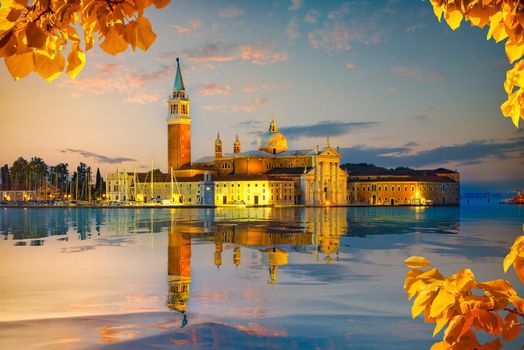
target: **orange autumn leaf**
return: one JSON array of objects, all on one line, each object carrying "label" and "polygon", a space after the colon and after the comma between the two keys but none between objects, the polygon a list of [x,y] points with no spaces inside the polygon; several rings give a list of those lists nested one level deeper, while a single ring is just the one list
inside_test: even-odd
[{"label": "orange autumn leaf", "polygon": [[28,47],[39,49],[43,48],[45,45],[47,40],[47,36],[41,28],[37,26],[34,22],[29,22],[31,23],[28,23],[26,28],[27,44]]},{"label": "orange autumn leaf", "polygon": [[510,302],[522,313],[524,313],[524,299],[518,296],[513,296],[510,298]]},{"label": "orange autumn leaf", "polygon": [[440,289],[431,306],[430,313],[430,317],[438,317],[441,313],[445,311],[451,306],[455,304],[455,296],[451,292],[444,288],[440,288]]},{"label": "orange autumn leaf", "polygon": [[126,50],[128,46],[128,44],[118,32],[114,26],[110,26],[106,32],[104,41],[100,44],[100,48],[111,55],[115,55],[122,52]]},{"label": "orange autumn leaf", "polygon": [[84,52],[78,48],[78,45],[73,45],[73,47],[67,58],[68,63],[66,72],[71,78],[75,78],[78,74],[83,68],[85,64],[86,58]]},{"label": "orange autumn leaf", "polygon": [[521,282],[522,283],[524,284],[524,256],[518,256],[515,260],[513,264],[514,269],[517,276]]},{"label": "orange autumn leaf", "polygon": [[504,328],[502,332],[503,339],[506,341],[510,341],[514,339],[519,335],[521,330],[521,326],[518,320],[518,317],[516,313],[508,313],[508,314],[505,319],[505,324]]},{"label": "orange autumn leaf", "polygon": [[34,55],[32,51],[18,55],[14,55],[5,57],[5,63],[10,73],[15,80],[25,77],[31,73],[34,69]]},{"label": "orange autumn leaf", "polygon": [[40,76],[48,81],[51,81],[55,79],[61,74],[63,70],[65,65],[65,61],[63,55],[59,52],[52,57],[46,53],[37,52],[35,55],[35,70]]},{"label": "orange autumn leaf", "polygon": [[[5,57],[5,63],[14,79],[19,79],[35,71],[46,80],[51,81],[65,70],[71,78],[76,77],[85,65],[87,51],[94,47],[96,38],[100,39],[100,48],[113,56],[124,51],[130,43],[134,51],[138,47],[146,52],[157,38],[149,20],[143,17],[145,9],[152,5],[158,8],[164,8],[171,0],[72,0],[32,0],[29,7],[27,0],[4,0],[0,6],[0,57]],[[127,29],[129,22],[133,24]]]},{"label": "orange autumn leaf", "polygon": [[[470,22],[472,26],[482,28],[488,26],[486,40],[492,39],[498,43],[504,40],[508,39],[505,45],[506,55],[511,63],[518,61],[524,56],[524,17],[522,9],[522,3],[519,1],[505,0],[475,0],[471,1],[463,0],[430,0],[431,5],[437,18],[440,22],[443,16],[448,25],[454,30],[460,26],[462,19]],[[523,85],[514,83],[512,87],[519,87],[517,91],[505,88],[508,95],[506,100],[501,106],[501,111],[504,117],[511,118],[513,123],[517,128],[520,119],[524,119],[524,97],[520,89]],[[516,70],[518,62],[517,62],[512,70]],[[504,85],[507,86],[507,79]]]},{"label": "orange autumn leaf", "polygon": [[422,267],[431,266],[431,264],[425,257],[417,256],[412,256],[404,261],[405,264],[410,268],[418,268]]},{"label": "orange autumn leaf", "polygon": [[[477,283],[473,271],[465,268],[449,276],[443,276],[436,267],[426,271],[418,270],[411,270],[407,273],[404,287],[410,299],[415,296],[411,310],[413,319],[422,313],[425,322],[435,323],[433,337],[445,328],[442,341],[433,344],[432,349],[465,350],[494,350],[501,349],[504,345],[501,340],[509,341],[518,338],[521,332],[524,321],[524,299],[519,297],[509,281],[501,279]],[[504,262],[504,268],[508,268],[512,263],[518,274],[524,270],[524,258],[521,254],[524,249],[524,235],[517,238]],[[495,338],[483,344],[479,343],[475,332],[483,332]],[[413,263],[426,261],[424,257],[411,257]]]}]

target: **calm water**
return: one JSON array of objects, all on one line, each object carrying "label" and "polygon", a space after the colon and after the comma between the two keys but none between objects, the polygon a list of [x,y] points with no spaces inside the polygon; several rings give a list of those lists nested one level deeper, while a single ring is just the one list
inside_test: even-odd
[{"label": "calm water", "polygon": [[502,260],[514,239],[523,232],[524,207],[472,202],[461,207],[419,208],[173,209],[0,209],[0,349],[80,349],[213,348],[430,349],[432,326],[410,317],[410,305],[402,288],[406,271],[402,260],[412,255],[424,255],[447,275],[465,266],[471,267],[479,280],[508,278],[522,295],[524,290],[512,271],[503,277]]}]

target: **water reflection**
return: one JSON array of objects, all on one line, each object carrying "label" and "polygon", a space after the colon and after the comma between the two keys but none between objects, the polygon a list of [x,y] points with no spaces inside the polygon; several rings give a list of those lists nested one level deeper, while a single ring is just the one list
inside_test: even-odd
[{"label": "water reflection", "polygon": [[417,232],[456,233],[459,229],[459,207],[429,208],[416,208],[295,208],[281,209],[273,208],[216,210],[212,209],[95,209],[79,208],[27,209],[11,208],[0,211],[0,233],[5,239],[26,240],[65,235],[75,233],[78,239],[85,240],[100,235],[102,227],[110,234],[158,233],[182,222],[199,227],[202,232],[216,232],[220,235],[227,235],[212,227],[220,224],[227,232],[227,223],[235,228],[239,222],[243,224],[238,230],[249,228],[244,234],[246,237],[257,236],[257,227],[262,227],[268,234],[285,233],[307,233],[320,234],[318,243],[326,249],[334,249],[329,254],[337,251],[328,240],[330,236],[350,235],[362,237],[378,234],[397,234]]},{"label": "water reflection", "polygon": [[[421,322],[411,321],[410,310],[402,286],[406,270],[401,261],[410,255],[424,255],[448,273],[467,265],[477,272],[479,280],[501,278],[500,262],[515,234],[513,227],[520,229],[522,212],[516,211],[494,215],[492,210],[462,213],[460,208],[438,208],[422,209],[406,208],[355,208],[173,209],[9,209],[0,211],[0,273],[3,285],[0,289],[0,321],[73,317],[99,315],[97,340],[121,342],[121,348],[130,349],[129,341],[136,341],[134,348],[141,349],[157,341],[159,348],[167,348],[174,343],[211,343],[226,339],[231,348],[239,342],[247,347],[259,343],[275,347],[294,347],[347,348],[350,341],[356,349],[389,348],[417,349],[431,343],[430,333]],[[148,338],[148,328],[164,333],[156,339]],[[78,320],[77,324],[79,337],[85,332]],[[44,261],[45,269],[35,268]]]}]

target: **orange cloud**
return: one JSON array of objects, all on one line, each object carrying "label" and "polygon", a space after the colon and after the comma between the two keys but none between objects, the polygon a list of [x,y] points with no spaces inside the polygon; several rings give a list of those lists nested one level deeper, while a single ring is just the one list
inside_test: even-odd
[{"label": "orange cloud", "polygon": [[238,60],[247,61],[251,63],[260,65],[284,61],[288,61],[288,54],[285,52],[273,52],[271,48],[266,46],[257,46],[250,44],[246,44],[242,45],[234,44],[209,43],[201,48],[194,50],[188,50],[182,55],[189,60],[195,62],[225,62]]},{"label": "orange cloud", "polygon": [[198,94],[205,96],[222,95],[229,95],[231,91],[231,89],[229,85],[208,84],[209,85],[200,86],[195,88],[195,92]]},{"label": "orange cloud", "polygon": [[225,18],[232,18],[244,15],[245,11],[242,9],[238,7],[234,6],[228,6],[230,7],[220,9],[219,12],[219,16]]},{"label": "orange cloud", "polygon": [[258,97],[253,100],[246,103],[231,106],[225,105],[208,105],[201,107],[207,111],[213,111],[230,110],[234,112],[246,112],[248,113],[253,112],[263,105],[269,101],[263,97]]},{"label": "orange cloud", "polygon": [[268,101],[266,98],[262,97],[257,97],[256,99],[247,103],[233,106],[231,111],[240,112],[252,112],[259,108],[261,106],[267,103]]},{"label": "orange cloud", "polygon": [[195,19],[197,20],[190,21],[188,25],[186,26],[179,25],[177,24],[173,24],[172,27],[175,28],[176,32],[180,34],[185,33],[196,30],[196,29],[200,28],[201,24],[201,20],[199,19]]},{"label": "orange cloud", "polygon": [[287,83],[263,83],[257,84],[251,83],[247,84],[243,87],[243,91],[246,93],[252,93],[261,90],[274,90],[289,87],[293,84],[289,82]]},{"label": "orange cloud", "polygon": [[163,65],[155,71],[145,73],[141,71],[124,65],[97,63],[95,65],[100,74],[88,77],[74,79],[64,79],[60,81],[59,86],[68,90],[71,95],[75,97],[80,97],[87,94],[100,95],[115,92],[119,93],[125,96],[125,101],[130,103],[139,104],[153,103],[161,100],[162,96],[160,92],[150,90],[145,87],[146,83],[162,78],[165,74],[173,72],[175,66],[171,65]]}]

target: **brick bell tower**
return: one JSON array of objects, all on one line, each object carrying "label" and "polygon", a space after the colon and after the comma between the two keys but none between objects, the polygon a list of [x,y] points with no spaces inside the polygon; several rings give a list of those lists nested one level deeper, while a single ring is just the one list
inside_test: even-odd
[{"label": "brick bell tower", "polygon": [[177,57],[177,67],[176,76],[173,88],[169,96],[168,103],[168,172],[171,172],[171,169],[176,170],[191,164],[191,138],[190,127],[191,123],[190,114],[190,104],[189,97],[186,93],[183,81],[179,61]]}]

